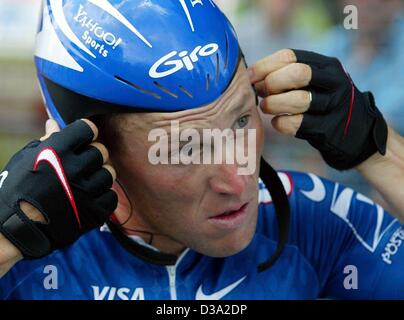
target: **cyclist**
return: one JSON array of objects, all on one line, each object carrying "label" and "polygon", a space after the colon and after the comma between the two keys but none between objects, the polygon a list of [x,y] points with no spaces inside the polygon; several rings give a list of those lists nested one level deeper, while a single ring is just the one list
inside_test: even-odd
[{"label": "cyclist", "polygon": [[[256,96],[251,81],[264,99],[263,110],[282,115],[274,120],[277,128],[307,140],[320,151],[326,162],[339,170],[361,166],[366,171],[375,166],[384,153],[388,159],[392,141],[399,143],[388,129],[370,94],[358,90],[337,60],[307,52],[287,50],[272,56],[250,69],[250,79],[235,34],[229,22],[212,1],[65,1],[50,1],[44,5],[36,53],[38,75],[49,114],[57,123],[49,121],[46,136],[39,141],[34,141],[14,156],[1,174],[0,187],[1,264],[0,296],[5,299],[281,299],[330,297],[335,298],[402,298],[404,254],[400,249],[404,234],[401,224],[371,200],[353,190],[310,174],[293,172],[276,172],[260,158],[263,143],[262,124],[256,106]],[[149,135],[152,130],[169,131],[174,120],[181,128],[208,129],[255,130],[256,171],[247,175],[238,175],[239,164],[181,164],[153,165],[148,157],[152,146]],[[270,109],[286,90],[295,117]],[[360,282],[347,281],[347,270],[355,270]],[[176,144],[169,146],[169,154],[183,152]],[[303,89],[298,100],[292,89]],[[309,75],[295,68],[311,69]],[[391,171],[391,167],[380,171],[381,175]]]}]

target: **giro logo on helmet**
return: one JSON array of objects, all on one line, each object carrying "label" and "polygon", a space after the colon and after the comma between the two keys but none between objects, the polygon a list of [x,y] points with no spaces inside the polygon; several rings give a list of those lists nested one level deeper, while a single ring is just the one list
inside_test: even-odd
[{"label": "giro logo on helmet", "polygon": [[191,0],[191,4],[193,8],[194,7],[198,4],[203,5],[203,4],[202,0]]},{"label": "giro logo on helmet", "polygon": [[[197,46],[189,55],[189,51],[183,51],[179,53],[177,51],[173,51],[164,56],[160,59],[150,68],[149,72],[149,76],[153,78],[161,78],[166,77],[173,74],[177,72],[185,67],[188,71],[192,71],[194,68],[194,64],[202,57],[207,57],[212,55],[216,53],[219,49],[219,45],[215,43],[211,43],[204,46]],[[169,69],[164,68],[164,70],[160,70],[164,67],[169,67]],[[177,56],[180,59],[172,59]]]},{"label": "giro logo on helmet", "polygon": [[82,36],[82,40],[84,40],[86,45],[89,46],[99,52],[104,58],[108,56],[108,50],[104,47],[110,47],[114,50],[123,40],[111,32],[105,31],[102,25],[97,22],[89,17],[87,12],[84,10],[84,6],[80,4],[80,6],[74,20],[80,24],[85,30]]}]

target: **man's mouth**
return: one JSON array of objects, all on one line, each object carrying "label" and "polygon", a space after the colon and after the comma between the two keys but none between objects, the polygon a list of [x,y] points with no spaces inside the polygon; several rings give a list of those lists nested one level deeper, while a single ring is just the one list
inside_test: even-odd
[{"label": "man's mouth", "polygon": [[250,202],[246,202],[234,210],[229,210],[214,216],[210,217],[208,220],[216,226],[223,229],[235,229],[241,226],[245,221],[248,215],[247,213],[247,209]]}]

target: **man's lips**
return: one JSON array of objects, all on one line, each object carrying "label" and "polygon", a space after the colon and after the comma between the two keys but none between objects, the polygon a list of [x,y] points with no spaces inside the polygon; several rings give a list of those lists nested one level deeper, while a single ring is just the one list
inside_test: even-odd
[{"label": "man's lips", "polygon": [[227,211],[222,211],[221,213],[215,214],[210,217],[209,218],[209,219],[214,218],[218,218],[234,214],[243,210],[246,208],[249,202],[245,202],[245,203],[234,206],[232,208],[225,210]]},{"label": "man's lips", "polygon": [[243,225],[246,221],[248,217],[248,206],[251,202],[246,202],[240,206],[236,209],[226,211],[208,218],[208,221],[216,227],[220,229],[227,230],[233,230],[237,229]]}]

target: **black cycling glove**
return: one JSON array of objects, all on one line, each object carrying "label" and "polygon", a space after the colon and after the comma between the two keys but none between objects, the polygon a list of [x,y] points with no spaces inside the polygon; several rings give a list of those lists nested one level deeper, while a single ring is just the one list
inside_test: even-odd
[{"label": "black cycling glove", "polygon": [[[109,171],[103,168],[103,157],[98,149],[89,145],[94,135],[90,127],[84,121],[80,120],[75,122],[62,131],[51,135],[45,142],[33,141],[15,155],[0,175],[0,232],[20,250],[25,258],[41,258],[56,249],[63,248],[75,241],[86,232],[104,224],[117,206],[117,194],[111,190],[113,179]],[[42,213],[46,221],[45,223],[35,222],[29,219],[20,208],[19,202],[23,200],[31,204]]]},{"label": "black cycling glove", "polygon": [[298,50],[294,50],[297,58],[297,62],[309,65],[312,70],[312,79],[307,89],[312,93],[312,101],[309,109],[304,115],[303,122],[295,137],[306,140],[319,151],[326,162],[332,167],[339,170],[351,169],[364,161],[377,152],[383,155],[386,153],[387,135],[387,125],[382,115],[376,106],[373,96],[370,92],[363,93],[358,90],[338,59],[324,56],[316,53]]}]

